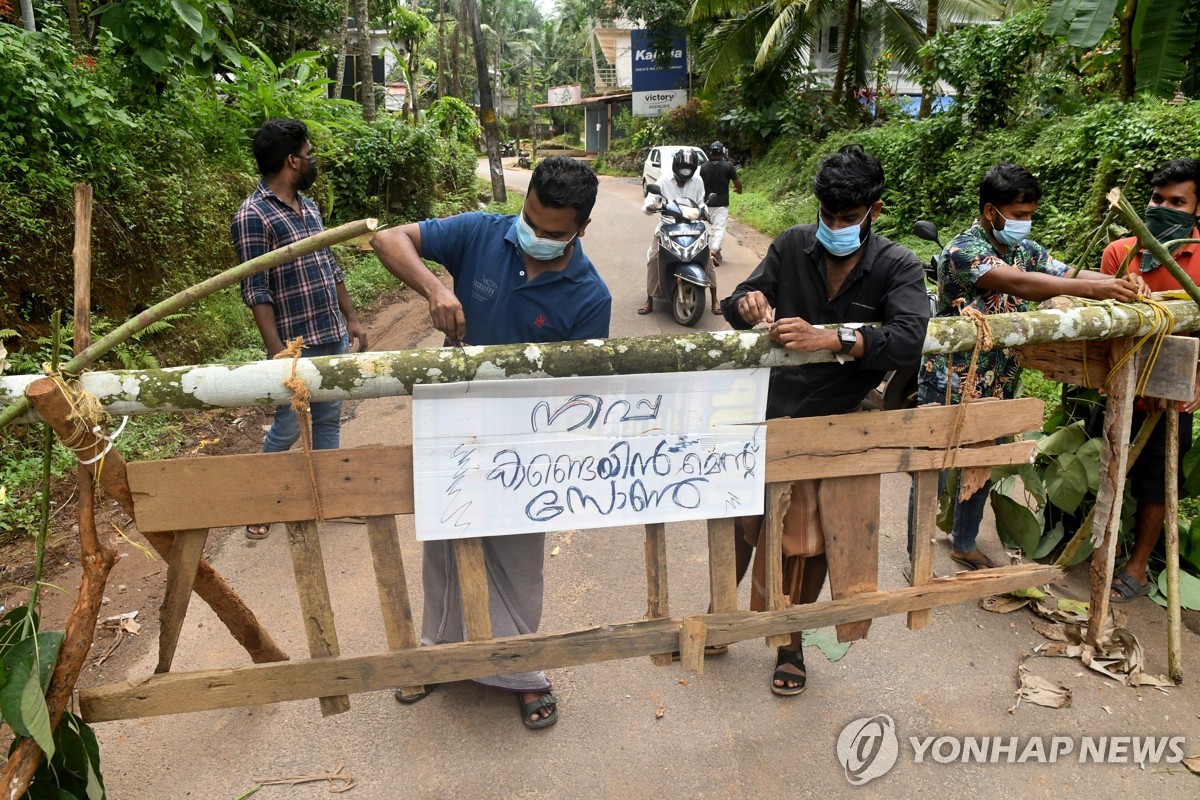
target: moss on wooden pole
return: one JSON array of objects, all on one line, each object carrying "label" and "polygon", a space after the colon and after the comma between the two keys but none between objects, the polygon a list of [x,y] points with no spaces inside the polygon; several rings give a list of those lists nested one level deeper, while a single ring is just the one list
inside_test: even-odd
[{"label": "moss on wooden pole", "polygon": [[[833,360],[830,353],[808,354],[788,353],[773,345],[765,330],[698,333],[536,345],[512,345],[351,354],[301,360],[300,371],[316,401],[410,395],[415,384],[476,380],[632,374],[796,365]],[[291,399],[282,384],[291,367],[285,361],[262,361],[239,365],[202,365],[149,370],[87,373],[82,383],[112,413],[124,414],[278,404]],[[1134,304],[1107,303],[987,317],[996,346],[1013,347],[1030,344],[1132,337],[1150,331],[1154,320]],[[976,325],[967,318],[936,318],[930,323],[923,351],[929,354],[970,351],[975,345]],[[1200,308],[1189,300],[1169,300],[1177,332],[1200,330]],[[34,376],[0,377],[0,407],[12,407]]]}]

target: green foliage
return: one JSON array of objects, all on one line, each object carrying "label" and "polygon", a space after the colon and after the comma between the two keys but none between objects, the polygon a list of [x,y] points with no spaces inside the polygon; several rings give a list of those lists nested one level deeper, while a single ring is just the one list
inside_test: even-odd
[{"label": "green foliage", "polygon": [[934,57],[935,75],[926,77],[927,83],[938,77],[957,89],[955,108],[967,118],[971,127],[980,130],[1010,126],[1029,113],[1031,88],[1037,72],[1030,66],[1051,47],[1054,40],[1041,31],[1045,21],[1045,10],[1035,9],[1010,17],[997,26],[970,25],[949,34],[941,34],[927,47]]},{"label": "green foliage", "polygon": [[476,112],[463,101],[451,96],[445,96],[434,102],[428,110],[427,117],[437,129],[442,137],[472,147],[482,134],[482,130]]},{"label": "green foliage", "polygon": [[236,102],[233,111],[244,123],[247,133],[251,135],[267,120],[275,118],[302,118],[313,132],[313,136],[326,132],[338,108],[357,108],[356,104],[349,100],[327,99],[328,87],[333,81],[326,77],[324,60],[317,51],[303,51],[295,53],[278,65],[267,53],[252,43],[246,43],[254,55],[234,53],[235,63],[230,82],[222,87]]},{"label": "green foliage", "polygon": [[233,18],[232,8],[225,2],[212,3],[212,8],[218,15],[210,15],[209,5],[202,0],[124,0],[101,7],[100,24],[112,46],[122,76],[138,89],[151,89],[152,93],[136,92],[130,94],[131,101],[147,103],[170,82],[187,73],[197,74],[206,68],[209,72],[219,52],[234,53],[221,35]]}]

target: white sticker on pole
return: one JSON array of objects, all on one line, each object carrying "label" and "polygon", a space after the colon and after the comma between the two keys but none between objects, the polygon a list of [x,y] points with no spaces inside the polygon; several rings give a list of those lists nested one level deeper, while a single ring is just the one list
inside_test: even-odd
[{"label": "white sticker on pole", "polygon": [[764,501],[765,433],[764,420],[769,369],[474,382],[415,386],[413,407],[415,516],[417,539],[425,541],[762,514]]}]

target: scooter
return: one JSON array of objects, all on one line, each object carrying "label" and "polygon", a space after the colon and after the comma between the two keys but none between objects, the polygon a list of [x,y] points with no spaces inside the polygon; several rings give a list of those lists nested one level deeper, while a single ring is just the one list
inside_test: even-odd
[{"label": "scooter", "polygon": [[515,140],[501,142],[501,157],[512,157],[515,153],[515,147],[516,143]]},{"label": "scooter", "polygon": [[[673,317],[681,325],[694,326],[703,315],[706,308],[709,285],[706,275],[706,268],[710,257],[707,208],[685,197],[663,206],[660,210],[662,222],[656,235],[660,286],[664,292],[668,291]],[[646,186],[647,193],[661,196],[661,191],[656,183]]]},{"label": "scooter", "polygon": [[[878,410],[893,410],[917,407],[917,379],[921,358],[917,363],[911,366],[888,372],[880,386],[870,392],[863,402],[864,408]],[[939,253],[931,257],[929,264],[925,268],[927,294],[932,316],[937,314],[939,268],[943,260],[943,247],[940,241],[938,229],[934,223],[919,219],[914,225],[914,233],[918,238],[935,243],[939,248]]]},{"label": "scooter", "polygon": [[518,167],[524,169],[531,169],[531,160],[529,151],[523,149],[518,151]]}]

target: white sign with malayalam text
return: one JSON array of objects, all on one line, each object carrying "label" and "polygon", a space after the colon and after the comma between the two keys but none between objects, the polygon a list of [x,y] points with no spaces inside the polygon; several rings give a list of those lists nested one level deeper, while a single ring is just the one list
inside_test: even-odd
[{"label": "white sign with malayalam text", "polygon": [[414,386],[413,403],[415,520],[417,540],[425,541],[762,514],[764,501],[765,433],[764,420],[769,369],[472,382]]}]

